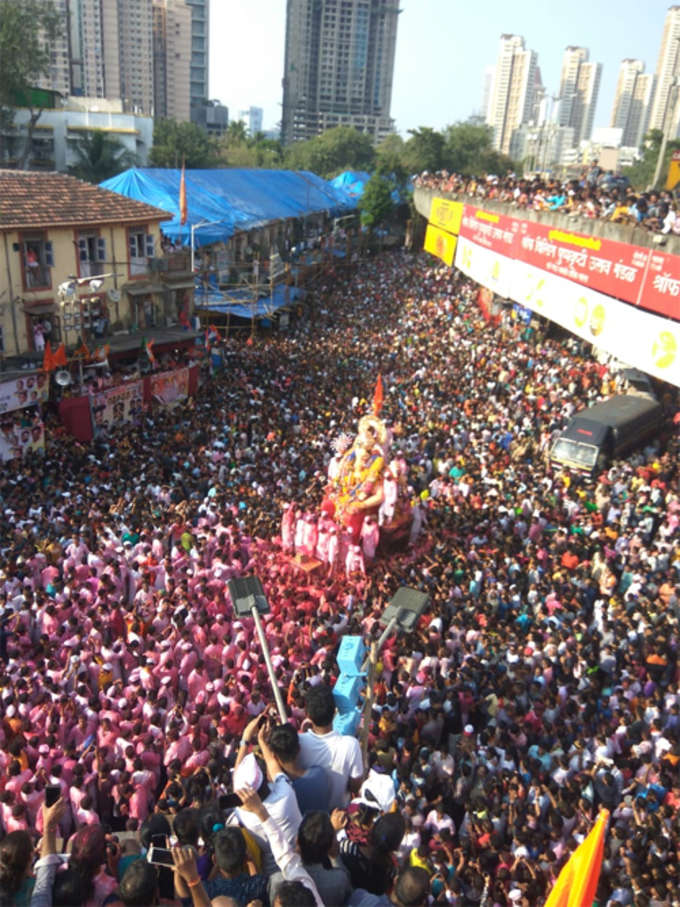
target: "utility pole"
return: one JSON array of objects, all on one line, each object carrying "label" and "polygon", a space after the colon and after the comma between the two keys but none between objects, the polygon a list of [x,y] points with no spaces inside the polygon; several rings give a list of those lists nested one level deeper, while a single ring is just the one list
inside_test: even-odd
[{"label": "utility pole", "polygon": [[[660,179],[666,152],[670,125],[674,120],[674,114],[677,101],[677,96],[678,82],[677,75],[678,53],[680,42],[680,37],[675,37],[675,49],[672,79],[670,83],[665,105],[663,122],[662,127],[662,140],[657,159],[653,181],[653,187],[657,188]],[[674,100],[670,105],[671,97],[674,93]]]}]

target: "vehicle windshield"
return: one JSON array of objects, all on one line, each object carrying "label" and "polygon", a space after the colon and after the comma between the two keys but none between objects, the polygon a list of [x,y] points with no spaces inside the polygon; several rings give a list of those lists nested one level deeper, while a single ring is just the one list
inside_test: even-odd
[{"label": "vehicle windshield", "polygon": [[552,458],[560,462],[574,464],[580,467],[591,469],[596,463],[598,451],[594,445],[585,444],[564,438],[560,438],[554,445],[552,453]]}]

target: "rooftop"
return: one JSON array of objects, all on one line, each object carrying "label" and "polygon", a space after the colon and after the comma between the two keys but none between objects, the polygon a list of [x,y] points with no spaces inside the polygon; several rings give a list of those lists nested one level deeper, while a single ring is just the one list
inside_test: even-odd
[{"label": "rooftop", "polygon": [[129,223],[168,220],[171,216],[160,209],[80,180],[66,174],[54,172],[32,172],[0,169],[0,231],[14,229],[60,227],[116,223]]}]

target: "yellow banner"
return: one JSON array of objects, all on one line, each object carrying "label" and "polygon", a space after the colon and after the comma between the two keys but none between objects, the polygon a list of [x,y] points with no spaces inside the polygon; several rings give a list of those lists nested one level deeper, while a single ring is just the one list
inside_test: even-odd
[{"label": "yellow banner", "polygon": [[439,197],[432,198],[429,221],[434,227],[439,227],[453,234],[458,235],[460,231],[460,227],[463,213],[463,203],[452,201]]},{"label": "yellow banner", "polygon": [[680,160],[672,159],[669,165],[669,169],[665,185],[665,190],[674,190],[680,181]]},{"label": "yellow banner", "polygon": [[456,247],[457,237],[450,234],[431,224],[428,224],[425,237],[424,250],[429,252],[444,261],[449,267],[452,266]]}]

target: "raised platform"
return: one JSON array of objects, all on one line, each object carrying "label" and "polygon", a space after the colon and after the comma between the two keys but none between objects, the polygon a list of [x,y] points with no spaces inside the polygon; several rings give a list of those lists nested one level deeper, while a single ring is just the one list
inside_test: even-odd
[{"label": "raised platform", "polygon": [[306,575],[310,575],[324,565],[324,562],[316,558],[311,558],[305,555],[299,554],[290,557],[290,563],[295,567],[303,571]]}]

